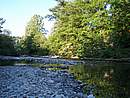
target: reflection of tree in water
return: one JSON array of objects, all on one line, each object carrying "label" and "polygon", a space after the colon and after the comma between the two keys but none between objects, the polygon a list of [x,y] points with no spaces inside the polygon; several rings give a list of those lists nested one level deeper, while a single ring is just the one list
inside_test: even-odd
[{"label": "reflection of tree in water", "polygon": [[102,98],[100,97],[109,98],[128,98],[130,91],[130,68],[129,64],[102,64],[98,65],[92,65],[94,66],[82,65],[74,66],[70,68],[71,73],[73,73],[76,77],[77,79],[82,80],[82,81],[87,83],[88,85],[86,86],[84,91],[87,92],[94,88],[94,93],[96,96],[96,98]]},{"label": "reflection of tree in water", "polygon": [[129,65],[125,65],[121,64],[123,65],[119,65],[115,67],[115,71],[113,75],[113,81],[112,82],[117,85],[117,86],[116,90],[121,93],[118,93],[118,96],[124,96],[125,95],[130,96],[130,66]]}]

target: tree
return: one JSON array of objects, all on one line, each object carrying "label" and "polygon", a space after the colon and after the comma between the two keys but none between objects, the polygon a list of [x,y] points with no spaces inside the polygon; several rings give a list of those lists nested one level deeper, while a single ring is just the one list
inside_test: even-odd
[{"label": "tree", "polygon": [[30,55],[45,55],[47,54],[47,50],[44,45],[44,44],[46,40],[46,38],[44,34],[43,33],[43,17],[42,17],[39,15],[34,15],[28,23],[26,27],[25,35],[23,44],[22,48],[24,48],[24,50],[25,54]]},{"label": "tree", "polygon": [[[53,34],[51,35],[49,39],[51,42],[51,47],[52,51],[57,49],[57,54],[64,56],[69,55],[69,57],[76,56],[83,57],[91,57],[102,56],[102,53],[98,51],[103,50],[100,48],[105,48],[107,43],[107,39],[109,39],[105,36],[109,36],[106,34],[110,31],[106,30],[109,28],[107,28],[109,24],[107,20],[109,19],[108,16],[108,11],[104,8],[106,0],[97,0],[87,1],[79,0],[75,0],[73,1],[68,1],[61,2],[60,0],[58,4],[55,8],[51,9],[51,10],[56,18],[56,21]],[[67,47],[72,49],[63,49]],[[69,44],[70,46],[67,45]],[[72,50],[74,51],[69,51]],[[73,46],[73,50],[72,48]]]},{"label": "tree", "polygon": [[110,1],[111,7],[110,11],[111,13],[111,29],[112,31],[110,35],[110,40],[111,48],[115,51],[114,53],[114,57],[129,57],[130,55],[130,30],[129,32],[130,28],[130,4],[129,0],[116,0],[112,1],[112,0]]},{"label": "tree", "polygon": [[2,18],[0,18],[0,34],[2,32],[2,28],[4,28],[2,26],[4,22],[5,24],[5,20]]},{"label": "tree", "polygon": [[[85,57],[108,57],[106,58],[113,57],[128,57],[127,53],[130,51],[123,50],[127,47],[127,50],[129,50],[129,41],[130,37],[129,28],[129,13],[130,5],[129,1],[125,0],[75,0],[71,1],[61,0],[56,0],[58,1],[58,5],[52,9],[51,10],[53,14],[52,16],[57,19],[54,28],[54,30],[52,34],[49,38],[50,49],[53,53],[53,50],[58,52],[54,53],[56,54],[64,56],[70,55],[68,56],[70,57],[74,56]],[[65,49],[67,48],[68,45],[68,48],[72,48],[73,46],[73,49]],[[72,50],[74,51],[69,51]],[[126,52],[125,54],[123,53]]]},{"label": "tree", "polygon": [[2,26],[4,22],[5,24],[5,20],[2,18],[0,18],[0,55],[16,55],[16,52],[14,46],[15,41],[12,36],[10,36],[11,33],[12,32],[6,29],[3,30],[2,28],[4,28]]}]

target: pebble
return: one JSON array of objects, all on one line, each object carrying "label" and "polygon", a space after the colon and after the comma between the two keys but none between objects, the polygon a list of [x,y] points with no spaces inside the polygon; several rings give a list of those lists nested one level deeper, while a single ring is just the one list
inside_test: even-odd
[{"label": "pebble", "polygon": [[41,69],[37,67],[25,66],[0,66],[0,98],[21,98],[59,98],[75,98],[75,96],[79,96],[76,98],[83,98],[83,97],[79,95],[82,95],[82,86],[80,89],[80,85],[81,83],[73,78],[71,74],[70,74],[66,71],[59,70],[57,71]]},{"label": "pebble", "polygon": [[45,64],[57,64],[70,65],[84,64],[85,64],[85,62],[81,60],[74,60],[62,59],[58,58],[60,59],[56,58],[52,58],[38,57],[30,57],[32,56],[24,57],[19,57],[5,56],[0,56],[0,60],[7,60],[20,61],[24,60],[25,61],[32,61]]}]

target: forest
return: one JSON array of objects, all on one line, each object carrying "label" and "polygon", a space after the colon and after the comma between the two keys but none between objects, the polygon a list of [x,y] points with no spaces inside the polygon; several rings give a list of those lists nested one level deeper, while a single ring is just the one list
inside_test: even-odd
[{"label": "forest", "polygon": [[[67,0],[56,0],[58,5],[51,9],[50,10],[52,14],[48,15],[45,17],[35,14],[26,25],[25,30],[25,35],[21,37],[17,37],[11,36],[11,31],[3,27],[3,24],[9,20],[5,20],[3,16],[0,19],[0,55],[5,55],[16,56],[27,55],[32,56],[36,55],[39,56],[56,55],[60,56],[64,58],[73,58],[71,57],[86,58],[126,58],[130,57],[130,1],[128,0]],[[55,22],[51,35],[48,36],[50,37],[45,37],[46,31],[45,33],[45,28],[42,27],[46,24],[44,24],[43,19],[46,18],[50,20],[55,20]]]}]

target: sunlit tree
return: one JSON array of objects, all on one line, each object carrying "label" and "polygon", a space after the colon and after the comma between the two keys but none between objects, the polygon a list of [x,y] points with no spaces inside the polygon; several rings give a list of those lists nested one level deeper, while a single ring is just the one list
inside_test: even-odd
[{"label": "sunlit tree", "polygon": [[39,15],[34,15],[28,23],[26,27],[25,35],[24,39],[23,46],[24,49],[26,54],[31,55],[45,55],[47,54],[47,50],[45,49],[44,44],[46,40],[46,38],[43,32],[44,28],[43,27],[44,23],[43,22],[43,17]]}]

